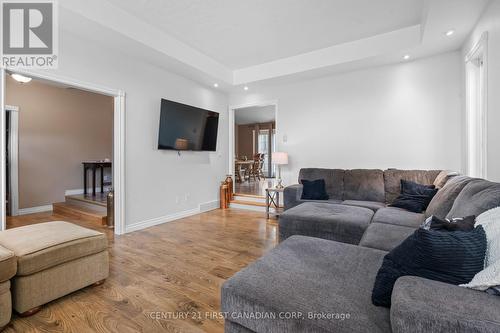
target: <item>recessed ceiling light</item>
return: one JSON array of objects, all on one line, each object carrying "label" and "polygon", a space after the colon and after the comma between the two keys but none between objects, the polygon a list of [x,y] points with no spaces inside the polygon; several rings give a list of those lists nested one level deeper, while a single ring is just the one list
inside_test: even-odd
[{"label": "recessed ceiling light", "polygon": [[32,78],[24,76],[20,74],[13,73],[12,75],[11,73],[11,77],[15,80],[21,83],[27,83],[31,81],[32,79]]},{"label": "recessed ceiling light", "polygon": [[408,55],[404,55],[403,58],[405,60],[409,60],[410,59],[410,55],[406,54]]},{"label": "recessed ceiling light", "polygon": [[216,88],[219,86],[218,83],[214,83],[213,86]]},{"label": "recessed ceiling light", "polygon": [[250,88],[248,86],[244,86],[243,90],[244,89],[246,91]]},{"label": "recessed ceiling light", "polygon": [[455,32],[452,28],[451,30],[449,30],[444,34],[449,37],[453,35]]}]

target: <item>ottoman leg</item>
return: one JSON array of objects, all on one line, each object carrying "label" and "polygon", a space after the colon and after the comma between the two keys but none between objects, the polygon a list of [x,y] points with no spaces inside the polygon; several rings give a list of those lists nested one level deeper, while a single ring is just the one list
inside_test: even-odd
[{"label": "ottoman leg", "polygon": [[93,284],[93,286],[97,286],[102,285],[105,281],[105,279],[98,281]]},{"label": "ottoman leg", "polygon": [[19,314],[20,317],[27,317],[31,316],[35,314],[41,310],[42,306],[38,306]]}]

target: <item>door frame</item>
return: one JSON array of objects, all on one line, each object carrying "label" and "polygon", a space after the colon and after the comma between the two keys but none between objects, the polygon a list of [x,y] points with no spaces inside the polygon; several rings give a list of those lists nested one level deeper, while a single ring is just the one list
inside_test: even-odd
[{"label": "door frame", "polygon": [[[4,68],[0,68],[0,80],[1,86],[0,97],[0,105],[3,113],[5,110],[5,90],[6,76],[9,73],[17,73],[45,81],[53,82],[79,89],[109,96],[114,98],[113,141],[113,168],[114,208],[115,224],[114,233],[118,235],[125,233],[125,130],[125,91],[118,89],[113,89],[101,86],[93,83],[85,82],[70,78],[60,76],[46,71],[42,72],[31,70]],[[2,135],[0,139],[1,149],[0,164],[2,184],[5,184],[6,176],[5,153],[5,134],[6,128],[4,115],[0,121],[0,130]],[[2,204],[0,208],[0,230],[6,230],[6,222],[5,201],[6,199],[5,186],[1,186],[0,193],[0,200]]]},{"label": "door frame", "polygon": [[[235,133],[234,129],[235,125],[235,110],[243,108],[253,107],[274,106],[275,112],[275,125],[276,135],[278,135],[278,100],[271,100],[269,101],[258,102],[238,105],[229,106],[228,111],[229,128],[228,133],[229,140],[228,169],[228,174],[232,175],[234,181],[236,181],[234,173],[235,172],[234,167],[235,169],[234,162],[236,149],[235,144]],[[279,151],[279,141],[280,140],[276,139],[276,151]]]},{"label": "door frame", "polygon": [[[488,137],[487,133],[488,115],[488,43],[488,32],[484,32],[479,39],[469,51],[465,57],[465,109],[465,144],[464,149],[465,163],[464,168],[467,175],[471,171],[469,158],[471,154],[470,147],[471,134],[470,131],[471,119],[473,110],[479,109],[479,131],[478,135],[481,142],[479,152],[479,174],[475,176],[482,178],[487,178],[487,167]],[[476,87],[472,84],[471,67],[474,66],[473,62],[479,58],[483,61],[479,69],[481,71],[479,81],[475,83],[481,87],[480,92],[479,101],[475,101],[471,100],[472,90]]]},{"label": "door frame", "polygon": [[5,112],[10,112],[10,122],[9,149],[10,153],[9,157],[10,173],[10,179],[5,182],[10,181],[11,202],[10,207],[12,216],[17,216],[19,209],[18,169],[18,135],[19,113],[19,106],[5,105]]}]

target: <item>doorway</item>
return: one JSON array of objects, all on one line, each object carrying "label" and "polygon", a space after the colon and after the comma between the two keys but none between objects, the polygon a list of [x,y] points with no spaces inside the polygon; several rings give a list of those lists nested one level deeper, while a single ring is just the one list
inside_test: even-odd
[{"label": "doorway", "polygon": [[[70,79],[64,78],[50,74],[42,74],[29,71],[11,70],[1,70],[2,89],[1,93],[1,106],[5,110],[6,98],[5,100],[6,79],[13,74],[20,74],[24,76],[51,86],[71,90],[77,90],[84,93],[104,95],[111,98],[109,103],[112,111],[112,128],[110,132],[110,137],[112,140],[112,147],[109,160],[113,161],[111,171],[111,179],[113,179],[114,200],[115,234],[121,234],[125,232],[124,197],[124,175],[123,171],[124,167],[124,103],[125,95],[123,91],[104,88],[99,86]],[[5,116],[1,118],[2,126],[2,150],[1,167],[4,179],[12,179],[11,175],[13,168],[9,163],[12,150],[7,148],[7,142],[11,148],[11,142],[7,136],[12,127],[11,112],[5,112]],[[9,208],[13,206],[8,200],[15,197],[15,193],[9,196],[9,192],[12,193],[13,186],[11,181],[7,186],[2,186],[1,199],[4,203],[1,208],[1,219],[0,230],[5,230],[7,226],[6,221],[6,215],[16,213]],[[53,139],[56,144],[61,143],[58,139],[57,132]],[[19,108],[21,113],[23,108]],[[66,195],[72,193],[63,193]],[[84,185],[82,189],[87,187]]]},{"label": "doorway", "polygon": [[239,107],[231,109],[233,117],[232,126],[233,130],[232,141],[233,150],[232,159],[232,166],[234,177],[234,192],[236,195],[264,197],[266,188],[273,187],[276,182],[276,169],[272,160],[272,153],[276,151],[276,103],[264,105],[258,105]]}]

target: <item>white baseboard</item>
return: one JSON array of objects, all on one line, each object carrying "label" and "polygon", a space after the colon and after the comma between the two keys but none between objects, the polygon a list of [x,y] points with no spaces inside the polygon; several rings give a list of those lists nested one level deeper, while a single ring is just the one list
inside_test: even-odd
[{"label": "white baseboard", "polygon": [[23,208],[18,210],[18,215],[24,215],[36,213],[51,211],[53,210],[53,206],[51,205],[43,205],[45,206],[40,206],[27,208]]},{"label": "white baseboard", "polygon": [[214,200],[216,201],[212,201],[200,204],[198,208],[188,210],[168,215],[150,219],[132,224],[125,227],[125,233],[127,233],[144,229],[150,227],[180,219],[198,214],[219,208],[219,200]]},{"label": "white baseboard", "polygon": [[[84,189],[74,189],[70,190],[66,190],[65,192],[65,196],[76,195],[82,194],[84,193]],[[109,191],[112,187],[113,186],[104,186],[104,191]],[[87,189],[87,193],[92,193],[92,189],[91,187]],[[96,186],[96,192],[100,192],[100,186]]]},{"label": "white baseboard", "polygon": [[213,201],[212,201],[200,204],[200,213],[206,212],[217,209],[220,207],[220,202],[219,200],[215,200]]}]

